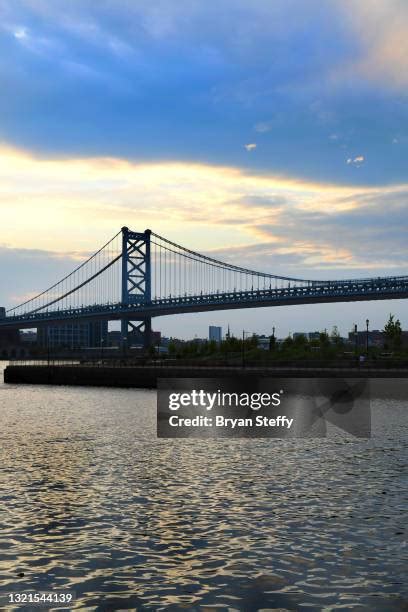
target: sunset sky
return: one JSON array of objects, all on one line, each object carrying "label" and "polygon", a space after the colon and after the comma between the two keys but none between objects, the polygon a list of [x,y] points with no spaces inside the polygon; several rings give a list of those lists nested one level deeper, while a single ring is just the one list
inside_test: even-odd
[{"label": "sunset sky", "polygon": [[[329,278],[407,274],[408,188],[408,5],[407,0],[219,0],[215,3],[193,0],[72,0],[0,0],[0,305],[10,306],[51,284],[126,225],[138,231],[148,227],[180,244],[253,269],[309,278]],[[274,324],[280,337],[290,332],[329,328],[336,323],[345,334],[355,321],[362,327],[368,315],[373,328],[382,328],[390,311],[396,314],[408,329],[407,302],[397,301],[224,312],[168,318],[154,324],[166,334],[206,336],[208,323],[268,333]]]}]

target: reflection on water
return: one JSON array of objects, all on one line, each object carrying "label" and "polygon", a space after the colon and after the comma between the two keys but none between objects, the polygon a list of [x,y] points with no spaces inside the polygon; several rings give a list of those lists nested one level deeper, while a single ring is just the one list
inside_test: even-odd
[{"label": "reflection on water", "polygon": [[118,389],[11,386],[0,385],[1,491],[0,579],[2,591],[72,589],[77,595],[76,606],[96,610],[152,609],[157,610],[195,610],[322,609],[405,610],[408,605],[407,575],[408,547],[406,509],[408,412],[403,401],[373,401],[373,438],[367,442],[340,434],[330,439],[300,440],[156,440],[156,392]]}]

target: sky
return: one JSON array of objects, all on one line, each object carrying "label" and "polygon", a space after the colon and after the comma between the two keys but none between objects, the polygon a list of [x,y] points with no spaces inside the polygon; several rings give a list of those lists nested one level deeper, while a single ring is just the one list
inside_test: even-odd
[{"label": "sky", "polygon": [[[195,0],[98,0],[53,1],[49,0],[0,0],[0,303],[9,307],[52,284],[126,225],[140,231],[148,227],[180,244],[243,266],[277,274],[318,279],[407,274],[408,184],[408,4],[405,0],[273,0],[219,0],[214,4]],[[345,335],[356,322],[362,329],[368,316],[372,328],[381,328],[391,311],[408,327],[404,300],[246,310],[166,317],[154,323],[164,333],[183,337],[206,336],[209,323],[267,333],[275,325],[278,335],[338,326]]]}]

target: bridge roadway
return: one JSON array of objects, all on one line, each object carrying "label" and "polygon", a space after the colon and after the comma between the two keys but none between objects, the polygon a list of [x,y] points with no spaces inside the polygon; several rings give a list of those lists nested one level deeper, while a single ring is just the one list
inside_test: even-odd
[{"label": "bridge roadway", "polygon": [[84,321],[102,319],[113,320],[118,319],[143,320],[144,318],[203,311],[279,306],[336,302],[399,299],[408,298],[408,276],[332,281],[322,282],[308,280],[308,284],[282,288],[274,288],[246,291],[237,291],[204,295],[189,295],[159,299],[154,299],[148,303],[144,303],[139,300],[128,303],[112,303],[40,312],[39,310],[22,315],[10,316],[0,319],[0,328],[32,328],[44,325],[83,320]]}]

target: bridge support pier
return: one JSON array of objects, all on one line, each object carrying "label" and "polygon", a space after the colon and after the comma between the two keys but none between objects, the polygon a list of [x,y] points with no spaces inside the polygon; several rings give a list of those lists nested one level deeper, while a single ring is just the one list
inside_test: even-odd
[{"label": "bridge support pier", "polygon": [[141,341],[144,350],[148,350],[152,344],[152,340],[151,317],[147,317],[139,322],[131,321],[124,319],[121,320],[121,339],[122,349],[124,353],[131,344],[131,341],[138,343]]},{"label": "bridge support pier", "polygon": [[[151,230],[146,230],[142,233],[130,231],[127,227],[122,227],[122,301],[123,305],[127,306],[131,304],[147,304],[151,302],[151,257],[150,248]],[[152,345],[151,324],[151,317],[147,317],[137,323],[126,318],[121,319],[121,338],[124,352],[129,345],[130,333],[137,340],[142,337],[143,348],[146,350]]]},{"label": "bridge support pier", "polygon": [[128,346],[128,323],[127,319],[121,319],[121,329],[120,344],[120,348],[123,354],[125,354]]},{"label": "bridge support pier", "polygon": [[151,347],[152,343],[152,336],[151,321],[151,317],[147,317],[149,318],[144,319],[144,332],[143,341],[144,349],[147,350]]}]

